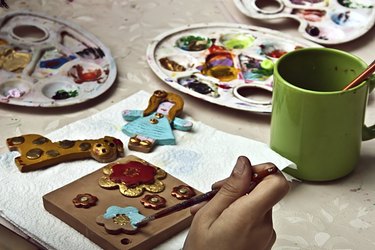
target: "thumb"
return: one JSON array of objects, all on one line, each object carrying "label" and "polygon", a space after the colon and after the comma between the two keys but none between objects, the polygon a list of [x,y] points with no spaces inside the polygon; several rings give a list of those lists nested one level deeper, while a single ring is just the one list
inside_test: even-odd
[{"label": "thumb", "polygon": [[223,185],[215,196],[204,206],[204,210],[206,215],[208,219],[212,220],[216,220],[225,209],[236,200],[246,194],[249,190],[251,183],[252,173],[251,164],[248,158],[244,156],[240,156],[237,160],[237,162],[230,176]]}]

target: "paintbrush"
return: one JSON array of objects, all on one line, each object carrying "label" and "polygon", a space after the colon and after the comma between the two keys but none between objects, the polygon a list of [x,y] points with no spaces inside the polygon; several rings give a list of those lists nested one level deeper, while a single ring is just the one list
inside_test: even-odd
[{"label": "paintbrush", "polygon": [[[196,196],[177,204],[170,207],[164,209],[154,214],[150,215],[146,217],[141,221],[133,225],[139,227],[146,225],[149,222],[154,220],[168,215],[179,211],[187,208],[204,201],[210,200],[220,189],[215,189],[197,196]],[[251,192],[260,181],[265,177],[269,175],[277,172],[279,170],[274,166],[263,170],[259,172],[253,173],[253,177],[250,186],[249,192]]]}]

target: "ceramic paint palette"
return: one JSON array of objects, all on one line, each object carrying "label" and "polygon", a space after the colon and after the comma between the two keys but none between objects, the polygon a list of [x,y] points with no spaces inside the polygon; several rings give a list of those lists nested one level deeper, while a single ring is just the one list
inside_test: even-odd
[{"label": "ceramic paint palette", "polygon": [[202,23],[178,28],[162,34],[157,37],[149,44],[147,52],[147,59],[151,68],[161,80],[177,90],[209,102],[235,109],[263,113],[271,113],[271,106],[273,65],[280,56],[293,50],[305,47],[319,47],[320,45],[301,39],[297,39],[275,31],[259,27],[236,24]]},{"label": "ceramic paint palette", "polygon": [[21,11],[6,14],[0,18],[0,102],[16,105],[25,106],[53,107],[70,105],[80,103],[96,97],[105,92],[114,82],[117,72],[116,66],[109,50],[95,37],[81,28],[58,19],[35,13]]},{"label": "ceramic paint palette", "polygon": [[302,36],[310,40],[323,44],[337,44],[347,42],[356,39],[371,29],[375,22],[375,0],[265,0],[234,0],[236,7],[245,15],[252,18],[262,19],[287,18],[292,18],[300,22],[298,29]]}]

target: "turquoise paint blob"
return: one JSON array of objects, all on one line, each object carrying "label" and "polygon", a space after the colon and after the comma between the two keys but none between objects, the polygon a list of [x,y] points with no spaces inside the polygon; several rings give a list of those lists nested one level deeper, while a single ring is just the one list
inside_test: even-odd
[{"label": "turquoise paint blob", "polygon": [[144,219],[145,217],[144,215],[140,214],[139,210],[136,208],[132,206],[123,207],[115,206],[112,206],[108,207],[104,215],[102,216],[106,219],[111,219],[115,217],[120,214],[124,215],[128,217],[130,221],[132,226],[135,227],[134,225],[138,223]]}]

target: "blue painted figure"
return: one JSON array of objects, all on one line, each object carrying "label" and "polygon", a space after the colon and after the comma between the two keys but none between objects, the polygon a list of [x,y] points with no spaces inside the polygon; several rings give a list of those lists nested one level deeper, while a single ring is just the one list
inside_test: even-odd
[{"label": "blue painted figure", "polygon": [[127,110],[123,111],[123,119],[130,122],[123,126],[122,131],[127,135],[131,137],[128,144],[129,149],[142,152],[150,152],[155,144],[164,145],[175,145],[176,143],[172,128],[184,131],[189,131],[192,127],[192,122],[181,119],[177,117],[182,111],[184,103],[182,98],[176,94],[160,90],[156,90],[150,98],[148,106],[145,110]]}]

